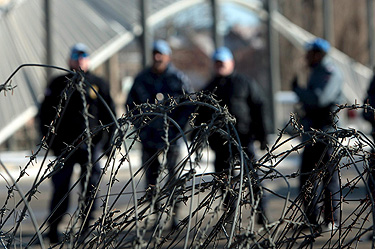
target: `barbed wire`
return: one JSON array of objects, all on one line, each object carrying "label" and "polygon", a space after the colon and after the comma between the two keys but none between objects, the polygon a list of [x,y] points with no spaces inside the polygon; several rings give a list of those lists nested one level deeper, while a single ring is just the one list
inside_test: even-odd
[{"label": "barbed wire", "polygon": [[[52,247],[59,248],[144,248],[304,248],[317,246],[327,248],[354,248],[370,238],[374,238],[374,198],[371,185],[374,142],[359,130],[340,127],[338,122],[328,131],[315,130],[305,131],[295,114],[291,114],[289,121],[264,152],[259,152],[257,158],[249,158],[235,130],[235,119],[213,95],[200,92],[176,97],[169,97],[165,101],[138,105],[117,119],[112,112],[113,122],[96,127],[88,127],[73,144],[67,144],[63,153],[48,162],[47,155],[53,138],[65,109],[63,103],[69,102],[69,95],[74,89],[81,92],[84,101],[83,85],[91,86],[80,72],[73,72],[73,81],[81,84],[68,84],[56,109],[55,120],[49,125],[49,134],[42,138],[37,150],[29,158],[29,162],[21,168],[19,175],[13,179],[10,173],[1,174],[7,194],[6,199],[2,200],[0,212],[0,244],[5,248],[20,246],[19,239],[22,235],[22,226],[30,216],[36,232],[28,240],[22,242],[22,247],[45,247],[48,243],[44,236],[48,230],[48,216],[43,220],[36,220],[31,207],[43,193],[40,186],[49,181],[52,175],[59,174],[59,170],[82,143],[90,144],[91,138],[101,131],[114,127],[115,132],[110,145],[100,157],[102,165],[98,184],[91,199],[78,198],[78,204],[72,214],[66,217],[66,226],[63,240]],[[333,168],[338,172],[340,185],[338,206],[340,216],[337,230],[321,231],[309,223],[302,201],[316,199],[321,206],[323,192],[319,191],[328,168]],[[156,119],[162,119],[164,124],[162,134],[165,145],[152,159],[161,158],[160,173],[155,187],[143,188],[148,164],[143,165],[134,156],[139,149],[139,132]],[[326,164],[321,159],[318,166],[309,175],[308,183],[300,191],[297,183],[301,173],[298,167],[290,167],[305,147],[322,142],[334,149]],[[213,172],[208,139],[214,133],[220,133],[232,149],[228,164],[231,170],[227,172]],[[213,114],[207,123],[195,124],[196,112],[191,113],[188,128],[184,129],[167,114],[186,106],[195,107],[202,106],[213,110]],[[165,156],[173,143],[181,140],[184,152],[174,167],[173,177],[168,176]],[[96,218],[86,231],[82,229],[82,207],[93,206],[95,200],[101,203]],[[29,190],[21,193],[17,185],[31,172],[31,165],[38,165],[38,172]],[[345,109],[355,109],[359,111],[375,111],[370,105],[339,105],[335,116]],[[72,192],[81,180],[87,183],[91,168],[87,166],[87,172],[73,183],[68,192]],[[167,131],[175,127],[180,134],[171,141]],[[180,220],[176,227],[171,228],[170,224],[176,214]],[[88,117],[86,105],[81,114]],[[227,208],[228,199],[235,208]],[[264,210],[259,206],[265,200],[266,204]],[[35,161],[45,152],[41,162]],[[259,216],[266,217],[259,225]],[[175,206],[179,206],[178,213],[174,214]],[[92,88],[102,102],[101,96]],[[3,87],[10,83],[9,78]],[[302,135],[308,139],[302,140]]]}]

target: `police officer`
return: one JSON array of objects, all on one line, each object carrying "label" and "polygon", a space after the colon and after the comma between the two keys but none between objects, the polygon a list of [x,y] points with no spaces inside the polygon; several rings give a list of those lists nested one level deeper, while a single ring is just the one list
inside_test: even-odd
[{"label": "police officer", "polygon": [[[102,79],[88,71],[90,59],[87,46],[81,43],[72,46],[68,64],[71,70],[82,73],[83,78],[78,77],[74,74],[67,74],[59,76],[52,80],[47,86],[44,99],[39,109],[40,126],[42,135],[50,138],[47,142],[56,157],[61,155],[64,159],[62,167],[56,169],[56,173],[52,175],[53,192],[50,209],[51,213],[49,220],[49,229],[48,236],[51,243],[55,243],[59,241],[58,227],[64,215],[68,209],[71,177],[73,172],[73,167],[77,162],[81,167],[81,184],[83,188],[87,172],[90,176],[87,185],[87,189],[85,199],[85,203],[93,203],[92,195],[94,189],[97,185],[100,174],[100,167],[98,163],[95,163],[99,156],[100,144],[108,144],[112,132],[109,133],[103,130],[95,134],[92,138],[91,150],[92,154],[91,161],[93,165],[90,173],[88,173],[89,153],[87,142],[81,143],[84,138],[82,135],[87,127],[83,116],[84,108],[88,107],[89,117],[88,116],[90,130],[105,124],[113,122],[110,113],[105,105],[98,97],[93,88],[101,95],[113,113],[114,111],[114,105],[111,98],[108,84]],[[89,220],[91,220],[95,205],[89,205],[82,211],[83,215],[82,220],[86,220],[82,227],[87,228]],[[92,88],[87,84],[84,85],[85,98],[88,105],[84,106],[81,94],[77,87],[78,81],[83,80],[91,84]],[[65,94],[66,98],[61,102],[62,109],[57,120],[55,120],[60,100]],[[70,146],[76,147],[76,151],[72,153],[66,148]],[[53,121],[53,132],[49,132]]]},{"label": "police officer", "polygon": [[[341,74],[339,71],[326,55],[330,48],[330,44],[325,40],[318,38],[306,44],[306,54],[305,58],[310,71],[310,75],[308,79],[306,88],[303,88],[298,85],[297,77],[293,80],[292,85],[293,90],[297,95],[303,106],[304,113],[301,122],[306,131],[311,131],[311,128],[328,132],[334,121],[331,114],[337,104],[341,103],[343,99],[341,88],[343,83]],[[315,143],[306,145],[302,157],[301,167],[300,188],[303,193],[310,187],[314,186],[315,182],[308,179],[312,177],[312,171],[318,167],[326,167],[322,186],[325,186],[324,193],[324,226],[328,229],[336,229],[338,221],[338,199],[339,189],[338,174],[335,169],[335,165],[326,166],[333,148],[327,148],[328,145],[323,141],[318,141]],[[318,219],[319,211],[317,207],[317,198],[303,197],[306,213],[310,223],[314,225],[318,225]],[[305,134],[303,138],[305,140],[309,139],[309,136]],[[321,165],[317,165],[321,158],[323,158]],[[321,196],[318,192],[317,197]],[[308,203],[313,199],[312,203]]]},{"label": "police officer", "polygon": [[[265,101],[263,93],[255,80],[238,73],[235,70],[235,62],[232,52],[226,47],[220,47],[212,54],[213,68],[213,76],[206,86],[202,91],[214,94],[222,107],[226,106],[230,114],[234,115],[236,120],[235,127],[240,139],[242,147],[244,147],[249,159],[253,160],[255,156],[253,141],[258,140],[263,151],[266,147],[267,141],[266,134],[267,126],[265,112]],[[208,138],[209,144],[215,153],[215,160],[214,162],[215,172],[222,173],[231,174],[230,158],[232,153],[232,160],[238,150],[233,147],[224,139],[222,135],[216,132]],[[198,115],[196,124],[207,123],[213,113],[212,109],[201,107],[197,110]],[[227,195],[224,204],[228,208],[233,207],[234,199]],[[258,223],[263,223],[265,218],[264,212],[262,212],[258,219]],[[255,186],[254,193],[259,194],[259,186]],[[264,202],[261,202],[261,211],[265,211],[263,209]],[[234,133],[230,134],[235,137]],[[229,202],[233,203],[228,206]],[[256,174],[255,178],[259,177]]]},{"label": "police officer", "polygon": [[[126,103],[126,110],[132,110],[137,105],[144,103],[162,103],[170,97],[177,97],[189,92],[192,92],[188,78],[171,63],[171,49],[166,41],[162,40],[156,40],[153,44],[152,65],[139,73],[136,77],[130,91]],[[146,125],[142,125],[137,119],[134,124],[137,128],[141,127],[139,135],[141,140],[142,148],[142,164],[146,173],[146,182],[147,186],[153,189],[157,182],[158,173],[160,168],[160,163],[157,156],[159,152],[165,151],[167,144],[164,138],[167,137],[170,143],[167,152],[166,159],[166,167],[168,168],[170,181],[174,180],[176,163],[179,155],[180,147],[178,143],[172,141],[179,135],[179,131],[171,122],[168,128],[168,136],[165,133],[165,125],[163,117],[151,116],[153,120]],[[167,114],[169,117],[178,123],[182,129],[187,123],[190,113],[190,108],[182,107]],[[176,216],[174,216],[172,226],[176,228],[178,221]],[[142,112],[148,112],[147,107],[143,106]],[[133,114],[139,113],[139,110],[133,111]]]}]

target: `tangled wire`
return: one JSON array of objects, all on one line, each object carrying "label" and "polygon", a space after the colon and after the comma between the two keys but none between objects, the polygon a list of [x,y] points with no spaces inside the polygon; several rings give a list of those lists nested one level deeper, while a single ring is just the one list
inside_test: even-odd
[{"label": "tangled wire", "polygon": [[[235,119],[212,95],[200,93],[181,95],[186,101],[170,98],[161,103],[143,103],[148,106],[147,112],[139,113],[140,105],[112,122],[85,133],[82,142],[90,144],[95,133],[114,125],[116,129],[110,148],[100,157],[103,164],[99,183],[90,201],[79,198],[78,204],[66,224],[63,241],[50,247],[64,248],[220,248],[304,248],[317,246],[327,248],[354,248],[375,236],[373,227],[374,221],[374,199],[371,188],[372,152],[375,148],[373,141],[360,131],[335,125],[329,133],[318,130],[305,131],[295,115],[291,114],[288,124],[281,130],[272,144],[255,159],[248,158],[234,129]],[[35,162],[41,153],[49,150],[46,136],[32,155],[15,180],[2,162],[4,184],[1,189],[8,191],[7,198],[0,203],[0,245],[5,248],[21,246],[26,248],[35,247],[45,248],[44,235],[48,229],[48,217],[41,221],[36,218],[30,205],[43,193],[40,189],[41,184],[49,180],[53,174],[57,174],[65,159],[60,155],[49,161],[44,155],[42,162]],[[169,177],[165,163],[161,163],[156,187],[144,189],[142,184],[147,165],[141,165],[134,156],[139,146],[138,129],[132,124],[139,119],[145,127],[155,117],[163,117],[165,134],[171,126],[179,126],[167,114],[182,105],[203,106],[214,109],[214,114],[209,122],[197,126],[194,121],[197,114],[192,113],[188,130],[178,127],[180,134],[178,138],[184,145],[184,153],[175,166],[175,177]],[[309,222],[302,204],[304,199],[318,198],[318,204],[322,202],[322,191],[318,190],[327,167],[333,167],[339,174],[340,185],[338,207],[340,216],[338,229],[325,232],[314,228]],[[298,168],[285,167],[296,159],[306,145],[311,145],[322,141],[333,148],[329,162],[315,169],[309,176],[311,184],[299,191],[296,181],[300,176]],[[233,173],[223,172],[209,172],[211,161],[207,138],[218,131],[234,149],[228,163]],[[83,231],[80,222],[82,206],[93,205],[94,199],[101,204],[96,219],[87,231]],[[18,186],[28,173],[32,165],[38,165],[39,169],[29,190],[24,193]],[[35,233],[20,245],[21,229],[26,217],[30,217]],[[374,110],[368,105],[342,105],[334,115],[345,109]],[[176,204],[180,207],[178,224],[173,229],[169,227]],[[155,157],[163,157],[169,148],[167,144]],[[225,200],[229,198],[234,208],[226,208]],[[5,92],[9,88],[9,79],[0,89]],[[67,145],[67,153],[73,153],[75,149],[72,145]],[[265,209],[260,208],[261,200],[266,200],[267,204]],[[302,135],[310,138],[301,143]],[[268,217],[259,223],[259,216]],[[125,171],[127,178],[120,174]],[[72,187],[79,185],[77,180]],[[293,134],[287,133],[292,128]]]}]

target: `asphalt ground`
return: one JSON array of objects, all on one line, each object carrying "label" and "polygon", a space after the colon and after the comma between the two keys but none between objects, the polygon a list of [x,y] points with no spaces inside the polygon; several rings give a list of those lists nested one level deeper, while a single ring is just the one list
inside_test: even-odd
[{"label": "asphalt ground", "polygon": [[[8,174],[8,171],[14,180],[19,176],[20,172],[28,162],[31,152],[23,151],[19,152],[0,152],[0,159],[3,165],[8,169],[7,173],[2,166],[0,169],[0,194],[1,206],[6,201],[8,202],[6,206],[8,209],[2,219],[3,220],[9,215],[7,222],[2,222],[2,227],[0,230],[2,234],[0,238],[4,238],[4,232],[11,231],[13,226],[17,223],[21,209],[17,204],[20,199],[21,193],[25,194],[30,188],[34,182],[39,170],[43,157],[38,157],[34,164],[29,165],[25,175],[18,181],[17,185],[19,189],[8,200],[8,191],[13,179]],[[35,218],[39,227],[42,224],[48,215],[49,203],[52,193],[52,188],[50,180],[45,180],[38,188],[38,192],[33,199],[29,202],[30,210]],[[298,188],[298,179],[294,178],[288,178],[287,184],[284,179],[277,178],[273,180],[265,181],[263,186],[284,197],[289,192],[291,200],[295,199],[299,193]],[[343,206],[342,217],[352,220],[355,212],[359,213],[356,209],[360,204],[359,200],[367,195],[363,182],[359,181],[352,193],[348,195],[347,200]],[[343,246],[350,241],[350,236],[354,237],[357,231],[354,227],[350,234],[341,234],[338,232],[333,236],[327,232],[319,235],[313,244],[313,248],[331,248],[334,243]],[[277,222],[282,215],[284,205],[291,205],[283,199],[274,194],[266,193],[265,198],[267,203],[266,208],[267,216],[270,222]],[[15,238],[16,243],[15,248],[23,248],[35,233],[35,229],[32,222],[30,212],[23,221],[22,221]],[[300,154],[294,153],[279,164],[277,168],[282,175],[288,176],[298,171],[300,160]],[[123,191],[122,195],[116,203],[115,209],[122,210],[131,207],[132,203],[131,199],[132,191],[130,187]],[[118,173],[119,184],[114,184],[110,193],[113,197],[122,190],[123,186],[121,183],[123,179],[127,181],[130,177],[129,168],[123,167]],[[353,167],[341,171],[341,175],[342,183],[349,182],[358,177],[358,172]],[[202,161],[208,162],[197,173],[209,172],[213,170],[212,161],[214,157],[212,152],[207,152]],[[369,238],[370,234],[368,233],[359,240],[352,244],[352,248],[356,245],[360,248],[371,248],[372,242]],[[139,150],[134,150],[130,156],[132,159],[133,165],[136,169],[140,163],[140,155]],[[73,213],[77,204],[79,189],[71,195],[71,202],[69,212]],[[100,194],[104,199],[108,187],[109,175],[103,179],[100,189]],[[179,210],[179,217],[187,217],[189,209],[187,207]],[[141,179],[137,187],[137,191],[142,192],[144,188],[144,184]],[[78,180],[79,171],[78,166],[73,177]],[[183,248],[183,238],[175,248]],[[41,245],[36,244],[30,248],[41,248]],[[373,223],[369,222],[365,223],[365,227],[369,227]],[[262,157],[262,151],[257,151],[258,157]],[[222,241],[218,240],[217,244],[223,243],[225,246],[225,239]],[[146,232],[145,237],[153,235],[148,232]],[[13,207],[17,212],[9,212]],[[67,226],[67,220],[61,227]],[[52,160],[54,157],[48,157],[47,160]],[[48,247],[48,240],[44,243]],[[357,166],[361,171],[361,165]],[[371,213],[368,219],[372,219]],[[3,244],[5,240],[1,240]],[[242,215],[245,217],[246,213]],[[301,246],[297,244],[296,247]]]}]

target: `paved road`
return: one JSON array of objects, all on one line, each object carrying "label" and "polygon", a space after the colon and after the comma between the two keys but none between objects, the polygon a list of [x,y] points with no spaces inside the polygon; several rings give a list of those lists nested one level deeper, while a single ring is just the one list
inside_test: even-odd
[{"label": "paved road", "polygon": [[[37,221],[38,225],[42,224],[48,214],[48,205],[51,194],[51,183],[47,180],[42,183],[39,187],[35,198],[29,204]],[[30,152],[0,152],[0,159],[10,172],[14,179],[18,177],[20,170],[28,163]],[[267,203],[267,214],[270,222],[276,222],[281,218],[285,201],[273,194],[267,193],[266,197]],[[343,207],[343,218],[349,217],[349,220],[355,217],[351,214],[359,204],[358,199],[365,196],[363,185],[359,182],[358,187],[353,194],[347,196],[347,201]],[[27,175],[22,177],[18,184],[23,193],[28,192],[36,177],[43,157],[39,157],[34,165],[30,165],[27,171]],[[22,208],[15,205],[20,198],[16,191],[13,196],[8,201],[7,208],[16,210],[18,212],[12,213],[7,222],[2,222],[3,226],[0,230],[7,231],[14,225]],[[281,174],[286,175],[290,175],[298,170],[299,160],[299,155],[295,154],[282,161],[277,167]],[[16,240],[23,244],[27,243],[30,239],[35,230],[32,225],[29,214],[18,230]],[[264,181],[264,186],[278,194],[285,196],[288,191],[288,186],[284,180],[280,179]],[[123,187],[122,181],[130,179],[129,168],[124,167],[119,170],[117,178],[120,181],[112,186],[111,192],[112,196],[117,196]],[[8,190],[11,180],[1,167],[0,172],[1,176],[0,181],[0,195],[1,205],[7,200]],[[132,206],[131,195],[131,188],[129,187],[124,190],[122,195],[114,207],[119,210],[123,210]],[[298,194],[298,181],[295,179],[288,179],[290,194],[290,199],[294,200]],[[357,173],[352,168],[342,172],[342,177],[343,183],[351,180],[357,178]],[[323,246],[327,247],[326,242],[331,236],[326,233],[317,238],[314,247],[319,248]],[[199,173],[212,171],[212,162],[213,156],[212,155],[202,159],[207,162],[206,167],[202,167]],[[348,234],[335,235],[332,244],[341,240],[343,244],[347,243],[352,235]],[[109,172],[102,181],[100,193],[104,198],[107,188],[108,190]],[[134,171],[139,167],[139,153],[136,149],[131,155]],[[358,242],[362,248],[369,248],[371,244],[366,239]],[[77,195],[70,200],[72,200],[70,212],[74,212],[74,208],[77,204]],[[141,192],[144,188],[143,181],[138,181],[137,190]],[[184,217],[188,215],[188,208],[183,208],[179,217]],[[6,218],[10,210],[7,210],[6,215],[2,217],[2,221]],[[78,169],[75,173],[75,179],[78,179]],[[370,226],[371,222],[367,222],[365,226]],[[146,232],[145,237],[152,235]],[[40,245],[36,245],[35,248],[40,248]],[[47,159],[52,161],[52,157]],[[360,214],[360,209],[356,211]],[[183,240],[179,245],[183,245]],[[258,151],[258,155],[262,154]],[[286,205],[290,205],[289,201]]]}]

